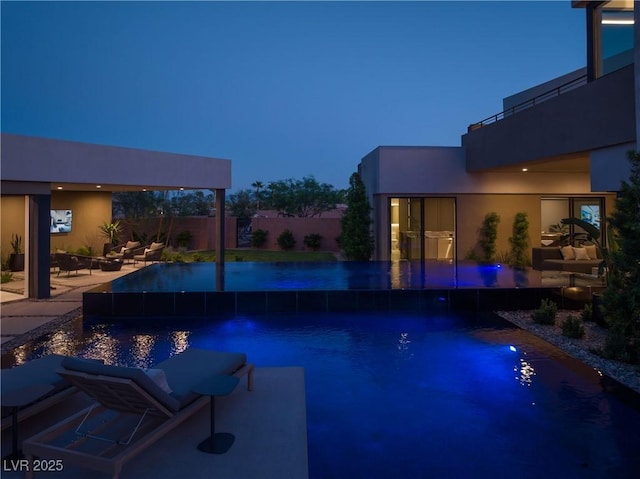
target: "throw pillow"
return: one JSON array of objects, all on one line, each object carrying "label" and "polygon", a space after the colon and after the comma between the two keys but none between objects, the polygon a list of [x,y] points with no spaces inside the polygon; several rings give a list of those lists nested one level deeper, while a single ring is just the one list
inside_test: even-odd
[{"label": "throw pillow", "polygon": [[595,245],[586,245],[584,246],[590,259],[594,260],[598,259],[597,250]]},{"label": "throw pillow", "polygon": [[144,255],[145,255],[153,250],[150,249],[150,248],[145,248],[144,251]]},{"label": "throw pillow", "polygon": [[581,247],[579,248],[574,248],[575,261],[576,260],[590,260],[589,256],[588,256],[586,248]]},{"label": "throw pillow", "polygon": [[574,250],[572,246],[566,246],[561,248],[560,249],[561,253],[564,260],[573,260],[575,259],[575,255]]},{"label": "throw pillow", "polygon": [[127,251],[127,248],[126,247],[122,247],[120,253],[123,254]]}]

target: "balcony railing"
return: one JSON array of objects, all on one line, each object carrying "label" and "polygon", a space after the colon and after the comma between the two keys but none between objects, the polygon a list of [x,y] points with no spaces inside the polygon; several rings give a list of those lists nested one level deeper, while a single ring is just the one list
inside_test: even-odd
[{"label": "balcony railing", "polygon": [[562,94],[587,84],[587,75],[582,76],[577,78],[526,101],[512,107],[497,114],[491,116],[479,122],[469,125],[468,132],[476,130],[490,124],[494,123],[514,114],[530,108],[543,102],[556,97]]}]

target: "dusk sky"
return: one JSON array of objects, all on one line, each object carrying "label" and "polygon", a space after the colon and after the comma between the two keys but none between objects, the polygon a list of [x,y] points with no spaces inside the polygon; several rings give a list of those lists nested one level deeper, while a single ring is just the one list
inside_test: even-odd
[{"label": "dusk sky", "polygon": [[251,187],[251,183],[310,176],[344,189],[362,157],[379,145],[406,145],[457,146],[468,125],[501,111],[503,98],[586,65],[584,9],[572,9],[570,0],[559,1],[445,2],[1,2],[1,128],[3,132],[230,159],[232,163],[232,192]]}]

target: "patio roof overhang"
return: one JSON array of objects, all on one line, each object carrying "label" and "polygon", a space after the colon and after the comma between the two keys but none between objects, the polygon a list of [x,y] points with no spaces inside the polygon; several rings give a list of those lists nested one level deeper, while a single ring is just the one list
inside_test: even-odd
[{"label": "patio roof overhang", "polygon": [[231,185],[231,160],[224,159],[94,144],[2,133],[2,179],[3,193],[19,194],[22,185],[26,190],[41,189],[46,184],[49,191],[61,189],[67,191],[128,191],[196,189],[229,189]]}]

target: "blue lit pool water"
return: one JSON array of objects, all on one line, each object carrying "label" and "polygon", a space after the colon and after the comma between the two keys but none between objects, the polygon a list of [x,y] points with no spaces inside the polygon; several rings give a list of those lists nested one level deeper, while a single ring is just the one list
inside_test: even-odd
[{"label": "blue lit pool water", "polygon": [[114,292],[136,292],[145,291],[164,292],[187,291],[191,292],[216,291],[343,290],[366,290],[497,287],[503,288],[540,286],[542,276],[538,270],[516,271],[501,265],[479,265],[473,262],[456,262],[442,261],[420,262],[402,261],[336,262],[230,262],[221,267],[213,263],[161,263],[146,267],[111,282],[110,290]]},{"label": "blue lit pool water", "polygon": [[256,366],[304,366],[306,378],[310,477],[316,479],[341,478],[489,478],[506,477],[529,478],[634,478],[640,469],[640,413],[603,391],[597,374],[534,337],[494,317],[384,313],[351,313],[239,317],[223,320],[197,318],[180,320],[120,319],[113,321],[85,321],[81,338],[73,329],[52,334],[30,345],[31,356],[55,352],[100,358],[107,362],[135,366],[148,366],[188,347],[246,352]]}]

